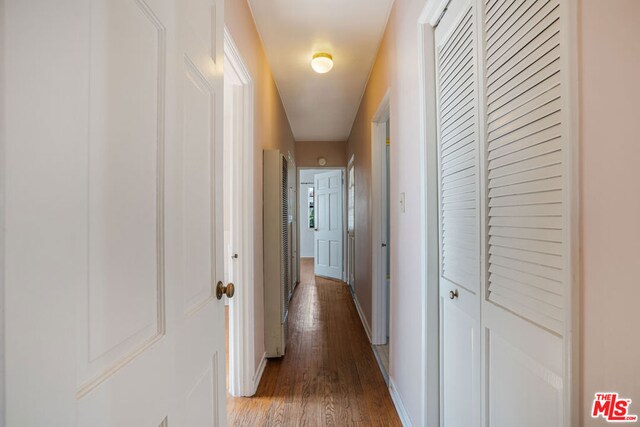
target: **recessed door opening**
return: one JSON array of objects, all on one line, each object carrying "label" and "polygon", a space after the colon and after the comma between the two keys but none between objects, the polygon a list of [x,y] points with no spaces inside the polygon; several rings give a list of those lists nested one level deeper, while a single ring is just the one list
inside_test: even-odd
[{"label": "recessed door opening", "polygon": [[347,249],[347,269],[346,267],[347,284],[350,286],[351,292],[355,293],[355,242],[356,244],[355,229],[355,158],[353,155],[348,163],[347,174],[347,241],[346,245]]},{"label": "recessed door opening", "polygon": [[345,172],[343,168],[334,168],[312,169],[300,168],[299,175],[299,187],[298,198],[300,218],[299,224],[300,254],[300,270],[307,270],[312,269],[315,275],[331,279],[340,280],[345,279],[345,226],[346,213],[345,206],[345,189],[344,178]]},{"label": "recessed door opening", "polygon": [[384,123],[385,129],[385,134],[384,159],[383,163],[384,169],[382,176],[384,180],[384,184],[382,198],[382,222],[383,226],[381,248],[382,252],[383,272],[381,283],[384,289],[382,295],[385,307],[384,314],[384,324],[386,328],[384,332],[384,342],[373,347],[378,357],[386,378],[388,379],[389,365],[390,315],[390,247],[391,243],[390,228],[390,127],[390,119]]},{"label": "recessed door opening", "polygon": [[390,227],[390,149],[391,145],[389,99],[388,94],[382,101],[372,124],[372,192],[373,196],[372,201],[372,240],[372,273],[374,300],[374,306],[372,342],[374,351],[384,377],[388,382],[389,372],[390,317],[391,280],[390,255],[391,242]]},{"label": "recessed door opening", "polygon": [[253,104],[252,81],[228,33],[225,33],[224,104],[223,184],[224,218],[224,282],[235,284],[236,296],[230,299],[225,297],[225,314],[227,365],[227,391],[230,396],[250,396],[254,394],[257,386],[255,376],[254,359],[254,340],[252,319],[253,301],[253,255],[252,237],[253,233],[253,153],[253,127],[252,108]]}]

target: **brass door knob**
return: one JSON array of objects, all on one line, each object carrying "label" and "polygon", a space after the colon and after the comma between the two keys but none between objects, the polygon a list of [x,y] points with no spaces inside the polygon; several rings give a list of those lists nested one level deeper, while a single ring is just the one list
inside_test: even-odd
[{"label": "brass door knob", "polygon": [[457,288],[454,292],[453,290],[449,292],[449,298],[452,300],[458,297],[459,296],[458,292]]},{"label": "brass door knob", "polygon": [[216,296],[218,300],[222,299],[222,296],[225,295],[229,298],[233,297],[235,293],[235,285],[232,283],[227,284],[226,287],[220,280],[217,284],[216,289]]}]

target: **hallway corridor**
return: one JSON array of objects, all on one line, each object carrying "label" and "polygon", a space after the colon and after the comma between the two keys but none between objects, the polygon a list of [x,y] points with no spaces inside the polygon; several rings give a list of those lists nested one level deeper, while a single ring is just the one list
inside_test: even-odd
[{"label": "hallway corridor", "polygon": [[375,359],[349,291],[344,283],[313,277],[313,262],[301,260],[301,281],[292,299],[289,316],[290,338],[285,356],[280,359],[269,359],[256,395],[250,398],[229,398],[228,403],[229,426],[401,426],[400,422],[383,378]]}]

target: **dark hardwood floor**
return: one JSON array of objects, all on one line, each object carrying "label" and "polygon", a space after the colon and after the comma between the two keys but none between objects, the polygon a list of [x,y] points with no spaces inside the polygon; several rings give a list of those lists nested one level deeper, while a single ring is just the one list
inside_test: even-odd
[{"label": "dark hardwood floor", "polygon": [[227,407],[229,426],[401,426],[401,424],[346,284],[313,276],[313,263],[305,260],[301,267],[301,283],[297,288],[291,303],[289,318],[289,340],[285,357],[278,359],[269,359],[256,395],[250,398],[229,398]]}]

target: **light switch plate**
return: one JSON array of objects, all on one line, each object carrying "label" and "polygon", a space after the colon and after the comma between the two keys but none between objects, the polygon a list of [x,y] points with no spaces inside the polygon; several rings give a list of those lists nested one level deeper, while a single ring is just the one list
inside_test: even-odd
[{"label": "light switch plate", "polygon": [[400,194],[400,211],[401,213],[405,213],[405,193],[403,192],[401,193]]}]

